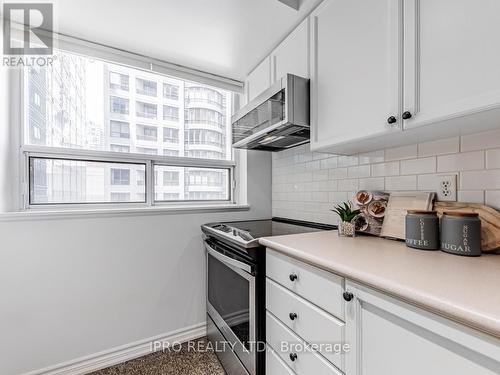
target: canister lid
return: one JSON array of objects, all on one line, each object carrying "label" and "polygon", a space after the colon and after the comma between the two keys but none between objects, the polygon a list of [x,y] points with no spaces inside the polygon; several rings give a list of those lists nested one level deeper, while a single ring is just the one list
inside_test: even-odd
[{"label": "canister lid", "polygon": [[467,217],[478,217],[479,215],[478,213],[468,212],[460,212],[450,211],[446,211],[442,213],[448,216]]},{"label": "canister lid", "polygon": [[426,215],[436,215],[437,213],[436,211],[428,210],[407,210],[408,215],[409,214]]}]

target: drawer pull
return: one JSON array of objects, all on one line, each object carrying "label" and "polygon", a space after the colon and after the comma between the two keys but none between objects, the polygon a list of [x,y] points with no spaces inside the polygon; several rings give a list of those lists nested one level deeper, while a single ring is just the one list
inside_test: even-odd
[{"label": "drawer pull", "polygon": [[291,274],[290,273],[289,278],[292,282],[296,280],[297,280],[298,276],[295,274]]},{"label": "drawer pull", "polygon": [[289,356],[291,361],[294,362],[298,357],[296,353],[290,353],[290,355]]},{"label": "drawer pull", "polygon": [[297,318],[297,314],[295,313],[290,313],[289,316],[290,320],[292,320],[292,321],[296,319]]},{"label": "drawer pull", "polygon": [[347,291],[343,293],[343,296],[344,300],[348,302],[352,300],[354,296],[353,295],[351,292],[347,292]]}]

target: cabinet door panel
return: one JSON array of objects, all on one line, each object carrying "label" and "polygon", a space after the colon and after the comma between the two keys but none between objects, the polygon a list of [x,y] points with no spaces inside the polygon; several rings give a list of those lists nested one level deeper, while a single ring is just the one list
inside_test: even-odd
[{"label": "cabinet door panel", "polygon": [[[348,283],[347,287],[355,296],[347,308],[346,315],[346,342],[351,343],[352,349],[347,355],[346,373],[369,375],[423,375],[441,375],[445,374],[464,375],[491,375],[500,373],[500,365],[498,361],[500,353],[500,346],[486,337],[467,328],[371,290]],[[483,342],[479,337],[485,337]]]},{"label": "cabinet door panel", "polygon": [[405,4],[405,97],[404,110],[412,113],[412,118],[404,122],[405,129],[468,114],[500,105],[500,24],[500,2],[496,0],[434,0],[430,1],[408,0]]},{"label": "cabinet door panel", "polygon": [[[402,102],[401,74],[402,56],[402,8],[400,0],[326,0],[311,16],[311,79],[313,135],[312,140],[312,149],[318,149],[400,130],[399,112]],[[390,116],[395,116],[397,121],[390,126],[387,121]]]},{"label": "cabinet door panel", "polygon": [[305,78],[309,78],[309,56],[308,45],[309,45],[308,34],[309,30],[308,25],[308,19],[306,19],[278,46],[272,54],[273,76],[273,82],[281,78],[286,74],[289,73],[300,76]]},{"label": "cabinet door panel", "polygon": [[252,100],[271,85],[271,70],[270,57],[268,56],[247,76],[246,85],[246,90],[247,94],[248,102]]}]

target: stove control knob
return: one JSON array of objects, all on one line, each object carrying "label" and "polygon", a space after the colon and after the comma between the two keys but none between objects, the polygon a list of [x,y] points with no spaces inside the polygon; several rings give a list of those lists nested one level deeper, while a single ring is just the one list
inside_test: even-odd
[{"label": "stove control knob", "polygon": [[290,274],[289,277],[290,281],[292,281],[292,282],[296,280],[297,280],[298,276],[295,274]]}]

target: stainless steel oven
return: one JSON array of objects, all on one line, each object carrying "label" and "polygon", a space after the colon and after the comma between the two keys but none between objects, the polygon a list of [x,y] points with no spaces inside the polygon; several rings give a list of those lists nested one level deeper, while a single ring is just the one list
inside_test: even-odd
[{"label": "stainless steel oven", "polygon": [[256,282],[255,271],[256,265],[251,258],[233,248],[206,238],[205,245],[207,256],[207,314],[212,323],[219,332],[209,329],[209,340],[215,343],[216,352],[225,368],[232,368],[231,375],[248,374],[256,374],[256,358],[255,343],[257,335],[256,328]]},{"label": "stainless steel oven", "polygon": [[333,228],[320,224],[294,221],[286,219],[274,218],[270,220],[256,220],[206,224],[201,227],[204,237],[207,261],[207,336],[228,375],[265,375],[265,248],[259,244],[259,238],[268,236],[307,232]]}]

